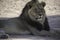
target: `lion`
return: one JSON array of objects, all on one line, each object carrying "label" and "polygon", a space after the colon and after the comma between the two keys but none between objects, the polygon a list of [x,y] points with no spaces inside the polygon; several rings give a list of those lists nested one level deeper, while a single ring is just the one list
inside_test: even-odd
[{"label": "lion", "polygon": [[[46,31],[49,31],[50,30],[49,24],[48,24],[48,20],[45,13],[45,11],[44,8],[46,4],[45,2],[42,2],[40,3],[38,2],[38,0],[33,0],[27,3],[25,7],[23,8],[22,13],[19,17],[16,17],[16,18],[3,19],[3,20],[0,20],[0,29],[5,29],[6,27],[10,29],[6,29],[8,31],[8,30],[11,31],[11,30],[13,31],[14,30],[16,30],[14,28],[17,28],[17,30],[18,32],[23,35],[23,34],[29,34],[29,35],[40,35],[40,32],[41,30],[46,30]],[[8,36],[4,34],[8,34],[9,33],[3,32],[3,34],[0,36],[0,38],[8,38]],[[15,32],[13,32],[13,34],[16,33],[16,31]],[[27,30],[28,32],[26,32]],[[10,28],[11,27],[11,28]],[[12,29],[13,29],[13,30]],[[1,30],[0,30],[1,31]],[[5,30],[4,30],[5,31]],[[1,32],[0,32],[1,33]],[[24,33],[25,32],[25,33]]]}]

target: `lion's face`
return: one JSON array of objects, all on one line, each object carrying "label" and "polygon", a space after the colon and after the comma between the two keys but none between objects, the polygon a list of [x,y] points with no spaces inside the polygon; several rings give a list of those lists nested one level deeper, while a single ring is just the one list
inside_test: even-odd
[{"label": "lion's face", "polygon": [[38,4],[40,5],[35,6],[30,9],[28,13],[30,18],[31,18],[31,20],[38,22],[42,24],[43,24],[45,20],[45,15],[46,17],[44,7],[41,6],[43,5]]}]

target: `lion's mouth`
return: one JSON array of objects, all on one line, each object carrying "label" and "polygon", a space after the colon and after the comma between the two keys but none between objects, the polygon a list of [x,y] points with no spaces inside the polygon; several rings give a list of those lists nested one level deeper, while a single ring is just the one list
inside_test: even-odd
[{"label": "lion's mouth", "polygon": [[43,15],[42,15],[36,18],[37,23],[38,22],[42,24],[43,24],[45,19]]},{"label": "lion's mouth", "polygon": [[39,21],[43,19],[41,18],[42,19],[37,19],[37,21]]},{"label": "lion's mouth", "polygon": [[43,16],[43,15],[39,16],[35,19],[38,20],[42,20]]}]

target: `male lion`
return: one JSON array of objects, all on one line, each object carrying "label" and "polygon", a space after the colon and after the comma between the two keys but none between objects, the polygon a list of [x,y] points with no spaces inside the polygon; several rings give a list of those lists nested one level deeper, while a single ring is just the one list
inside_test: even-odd
[{"label": "male lion", "polygon": [[[46,30],[46,31],[49,31],[51,29],[49,28],[48,21],[47,21],[47,17],[46,16],[44,8],[46,4],[45,4],[45,2],[42,2],[40,3],[38,2],[38,0],[32,0],[32,1],[26,4],[26,6],[23,8],[23,10],[22,10],[22,14],[18,17],[17,18],[2,19],[2,20],[0,20],[0,38],[8,38],[8,35],[4,35],[10,31],[11,32],[12,30],[13,34],[16,33],[18,31],[19,32],[19,34],[34,34],[34,35],[39,35],[39,34],[41,30]],[[8,32],[1,32],[2,29],[5,29],[4,31],[7,30]],[[27,33],[26,31],[28,31]],[[15,29],[17,29],[15,30]],[[8,31],[8,30],[10,30]],[[16,30],[18,30],[16,31]],[[6,29],[5,28],[6,28]],[[2,33],[3,33],[3,34]],[[2,34],[2,35],[1,34]]]}]

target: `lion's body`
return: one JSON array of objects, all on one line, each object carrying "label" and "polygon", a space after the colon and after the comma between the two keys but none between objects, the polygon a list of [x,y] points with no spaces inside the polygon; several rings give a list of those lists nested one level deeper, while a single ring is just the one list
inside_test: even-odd
[{"label": "lion's body", "polygon": [[[0,28],[6,28],[4,27],[8,28],[12,27],[11,28],[17,28],[18,31],[20,31],[19,33],[20,33],[22,34],[23,32],[26,31],[26,30],[30,32],[30,34],[33,33],[31,34],[39,35],[39,34],[41,30],[45,30],[49,31],[50,30],[47,18],[45,12],[44,8],[45,4],[44,2],[40,3],[39,2],[35,2],[35,3],[31,1],[32,2],[27,3],[25,7],[23,8],[21,16],[20,16],[17,18],[13,18],[4,20],[0,20]],[[11,29],[9,30],[12,31]],[[23,31],[22,33],[21,32],[21,30],[22,32]],[[7,28],[7,30],[8,30],[8,29]],[[13,29],[13,30],[14,30],[15,29]],[[27,32],[25,32],[25,33],[26,33]]]}]

